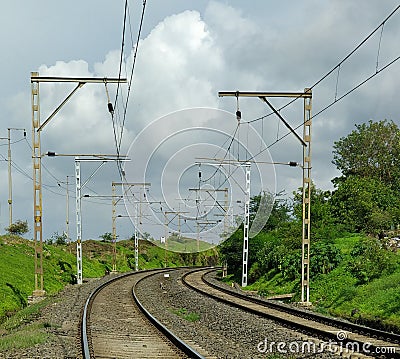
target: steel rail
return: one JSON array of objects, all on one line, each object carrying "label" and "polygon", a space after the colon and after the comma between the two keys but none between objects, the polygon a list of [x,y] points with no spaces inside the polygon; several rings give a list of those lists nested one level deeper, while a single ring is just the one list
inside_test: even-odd
[{"label": "steel rail", "polygon": [[177,336],[159,321],[148,311],[140,301],[137,296],[135,292],[136,286],[141,282],[159,273],[152,273],[147,276],[140,279],[135,285],[132,292],[135,302],[148,319],[152,322],[154,326],[166,336],[172,343],[186,354],[191,358],[196,359],[205,359],[205,357],[203,356]]},{"label": "steel rail", "polygon": [[258,304],[307,319],[322,323],[333,325],[345,330],[352,331],[364,335],[368,335],[375,338],[390,341],[397,344],[400,343],[400,334],[385,331],[350,322],[345,321],[332,317],[328,317],[321,314],[309,311],[306,311],[283,304],[276,301],[268,300],[270,301],[252,297],[246,294],[233,291],[228,288],[224,288],[212,283],[205,278],[207,274],[211,273],[213,271],[211,270],[203,274],[202,281],[211,287],[221,291],[249,301],[253,303]]},{"label": "steel rail", "polygon": [[[105,287],[111,283],[121,278],[143,273],[143,271],[136,271],[122,274],[111,278],[97,287],[91,292],[86,301],[84,307],[81,319],[80,327],[81,331],[80,336],[81,340],[82,352],[83,359],[89,359],[94,358],[93,354],[91,350],[91,345],[88,333],[88,322],[90,314],[90,308],[97,294]],[[152,269],[146,271],[152,272],[157,271],[157,273],[166,271],[171,269],[166,268],[164,269]]]},{"label": "steel rail", "polygon": [[[80,326],[80,334],[83,359],[90,359],[94,358],[90,336],[90,331],[88,323],[90,316],[91,305],[99,292],[108,285],[115,281],[125,277],[138,275],[147,272],[152,273],[147,276],[140,279],[135,285],[135,286],[143,280],[153,275],[178,269],[187,268],[189,267],[178,267],[176,268],[164,268],[152,269],[144,271],[138,271],[125,273],[111,278],[97,287],[91,292],[86,301],[83,309]],[[138,307],[154,326],[172,342],[175,346],[186,354],[191,358],[196,359],[205,359],[204,357],[179,338],[162,324],[153,316],[149,312],[139,300],[135,292],[135,287],[132,291],[133,298]]]},{"label": "steel rail", "polygon": [[[295,316],[305,320],[316,321],[318,320],[313,318],[318,318],[321,324],[337,327],[337,329],[343,329],[340,325],[348,324],[334,318],[325,317],[319,314],[306,312],[293,308],[288,309],[284,306],[277,303],[271,302],[259,299],[240,293],[234,291],[227,288],[222,288],[206,280],[205,276],[211,272],[218,270],[216,269],[211,269],[202,274],[201,278],[202,282],[214,289],[242,300],[276,311],[285,312],[285,314]],[[268,318],[281,323],[282,325],[297,329],[305,333],[317,335],[320,338],[327,338],[336,340],[336,334],[328,332],[315,326],[311,327],[295,321],[269,313],[265,313],[256,309],[240,304],[203,290],[195,286],[188,282],[187,277],[192,274],[202,271],[202,269],[197,269],[187,273],[182,276],[182,282],[189,288],[209,297],[234,307],[239,308],[248,312]],[[390,341],[392,344],[397,343],[398,334],[393,333],[383,332],[372,328],[361,326],[357,326],[365,331],[356,333],[363,336],[368,335],[372,338],[377,338],[377,332],[396,338]],[[397,352],[395,353],[390,353],[390,358],[400,358],[400,354]],[[357,342],[362,345],[364,343],[354,338],[343,340],[345,341]],[[377,349],[373,344],[368,347],[374,350]],[[370,334],[365,330],[370,330],[376,334]],[[325,318],[326,322],[322,323],[320,318]],[[356,326],[356,324],[350,323]]]}]

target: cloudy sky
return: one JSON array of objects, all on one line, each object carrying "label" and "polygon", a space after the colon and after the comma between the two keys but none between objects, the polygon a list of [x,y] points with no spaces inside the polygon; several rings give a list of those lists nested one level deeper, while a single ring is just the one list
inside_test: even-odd
[{"label": "cloudy sky", "polygon": [[[244,186],[244,171],[239,168],[237,178],[223,184],[231,168],[220,168],[216,177],[213,165],[201,164],[202,178],[213,177],[213,182],[199,184],[199,157],[218,157],[247,159],[286,134],[287,130],[274,115],[250,124],[245,123],[270,113],[266,105],[256,98],[239,98],[239,106],[243,116],[238,130],[235,115],[237,104],[235,97],[218,98],[218,91],[300,92],[313,85],[335,66],[398,6],[398,1],[352,0],[254,1],[224,0],[148,0],[124,124],[121,152],[132,159],[126,167],[128,180],[136,182],[151,181],[146,198],[155,201],[172,201],[162,205],[164,210],[182,210],[185,206],[173,201],[174,197],[197,199],[187,188],[228,185],[240,200]],[[60,2],[40,0],[33,2],[7,2],[0,13],[2,54],[0,61],[2,74],[0,137],[7,137],[7,128],[26,128],[26,141],[21,130],[11,130],[13,164],[13,219],[28,220],[31,229],[33,213],[31,141],[31,118],[30,71],[38,71],[41,76],[92,77],[117,77],[119,72],[124,8],[124,1],[93,0]],[[312,177],[318,188],[332,189],[331,179],[339,175],[332,163],[332,143],[353,130],[355,124],[373,120],[389,119],[399,124],[398,98],[400,61],[380,73],[357,90],[314,118],[312,132]],[[107,96],[104,84],[87,84],[80,89],[42,132],[42,152],[54,151],[60,154],[107,154],[116,152],[112,121],[107,109]],[[374,36],[328,77],[313,89],[313,114],[318,112],[391,61],[399,56],[400,12],[396,12]],[[66,178],[70,175],[70,237],[75,238],[74,160],[70,157],[44,158],[43,162],[43,238],[65,231],[66,209]],[[82,191],[94,197],[82,200],[83,238],[95,238],[111,229],[111,200],[102,196],[111,195],[111,182],[120,180],[116,165],[109,162],[100,169]],[[251,167],[255,177],[250,190],[254,195],[265,189],[290,194],[301,185],[301,169],[258,164]],[[129,79],[143,2],[130,0],[126,27],[122,74]],[[302,148],[298,140],[292,134],[276,143],[255,159],[275,162],[302,161]],[[40,85],[41,118],[43,122],[75,86],[54,83]],[[8,223],[7,140],[1,140],[0,145],[0,233]],[[297,101],[280,112],[294,128],[303,121],[303,103]],[[120,134],[128,86],[122,84],[116,110],[116,131]],[[123,238],[132,234],[132,224],[125,218],[118,218],[118,234]],[[82,181],[86,180],[96,168],[96,164],[82,163]],[[157,237],[161,233],[156,219],[153,227],[145,227]],[[270,99],[277,108],[287,103],[288,99]],[[115,98],[116,86],[109,83],[108,90],[113,103]],[[128,215],[122,205],[116,213]],[[233,133],[235,139],[227,152]]]}]

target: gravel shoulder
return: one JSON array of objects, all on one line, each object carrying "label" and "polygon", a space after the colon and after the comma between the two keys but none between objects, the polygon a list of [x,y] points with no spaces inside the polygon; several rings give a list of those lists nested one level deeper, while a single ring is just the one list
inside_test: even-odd
[{"label": "gravel shoulder", "polygon": [[[180,278],[186,270],[175,271],[171,272],[169,278],[164,278],[163,274],[156,275],[139,284],[137,295],[151,313],[160,321],[186,341],[195,343],[211,355],[220,358],[277,358],[284,357],[301,358],[305,357],[322,358],[338,358],[330,353],[290,353],[289,344],[293,348],[297,345],[301,345],[305,335],[284,327],[272,321],[227,305],[206,297],[189,289],[181,283]],[[274,357],[272,352],[277,353],[277,342],[285,343],[287,352]]]},{"label": "gravel shoulder", "polygon": [[81,358],[81,351],[79,339],[79,322],[82,308],[83,308],[87,298],[96,286],[109,279],[109,275],[103,278],[86,280],[82,285],[69,285],[56,295],[49,298],[49,304],[42,308],[38,316],[32,320],[17,329],[23,333],[25,326],[30,326],[34,325],[41,326],[41,330],[46,332],[48,339],[43,343],[28,348],[8,350],[0,352],[0,358],[28,358],[32,359],[57,358]]}]

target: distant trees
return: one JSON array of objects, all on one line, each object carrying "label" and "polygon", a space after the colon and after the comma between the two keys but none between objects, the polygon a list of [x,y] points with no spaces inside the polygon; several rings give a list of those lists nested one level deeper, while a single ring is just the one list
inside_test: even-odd
[{"label": "distant trees", "polygon": [[54,232],[54,234],[47,240],[47,244],[65,245],[67,242],[68,238],[66,233],[64,232],[61,234],[57,233],[59,232]]},{"label": "distant trees", "polygon": [[16,222],[11,224],[9,227],[8,227],[4,229],[9,233],[7,234],[18,235],[22,235],[28,233],[29,230],[27,221],[17,220]]},{"label": "distant trees", "polygon": [[113,239],[112,234],[111,232],[105,232],[105,233],[99,236],[104,242],[112,242]]},{"label": "distant trees", "polygon": [[392,121],[383,120],[378,122],[370,121],[356,126],[356,130],[354,130],[348,135],[335,142],[333,148],[333,162],[342,173],[344,177],[354,176],[362,178],[370,178],[378,180],[387,185],[393,188],[400,189],[400,131],[397,125]]},{"label": "distant trees", "polygon": [[345,227],[349,231],[365,231],[369,233],[376,233],[382,230],[388,229],[393,225],[397,225],[400,221],[400,199],[399,195],[400,185],[400,131],[397,125],[391,121],[384,120],[377,122],[370,121],[360,125],[356,125],[356,129],[347,136],[334,143],[333,162],[342,173],[342,176],[333,180],[336,189],[333,193],[331,202],[334,215]]}]

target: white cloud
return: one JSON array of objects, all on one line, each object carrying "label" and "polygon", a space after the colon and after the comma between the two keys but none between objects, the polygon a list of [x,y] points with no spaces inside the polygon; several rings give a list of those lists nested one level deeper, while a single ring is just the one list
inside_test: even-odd
[{"label": "white cloud", "polygon": [[220,52],[199,13],[195,11],[186,11],[179,14],[168,17],[154,28],[148,36],[140,43],[138,60],[135,72],[133,93],[134,99],[132,122],[141,121],[141,125],[146,125],[153,120],[170,112],[185,108],[201,106],[215,107],[217,103],[216,90],[212,87],[213,80],[223,69],[223,64]]},{"label": "white cloud", "polygon": [[[312,0],[307,2],[283,1],[273,7],[261,1],[252,3],[224,1],[209,1],[203,14],[199,9],[170,14],[162,4],[158,8],[161,20],[140,42],[124,132],[124,149],[128,148],[137,133],[152,121],[171,112],[192,107],[219,107],[234,112],[237,108],[235,98],[218,99],[217,92],[221,90],[298,91],[310,85],[333,66],[389,13],[397,2],[353,1],[345,0],[333,2]],[[326,188],[330,186],[329,180],[338,174],[330,163],[333,142],[351,131],[355,123],[376,119],[388,118],[398,122],[396,94],[398,86],[394,75],[399,67],[395,66],[313,120],[312,155],[313,175],[317,185]],[[42,132],[42,151],[51,150],[62,153],[115,152],[113,126],[107,108],[107,99],[104,85],[86,84],[78,91]],[[103,42],[97,40],[95,54],[103,53],[104,59],[93,58],[81,60],[71,52],[68,56],[51,53],[57,48],[48,47],[49,53],[42,60],[60,58],[64,60],[39,66],[40,75],[55,76],[118,77],[120,53],[117,41],[112,49],[108,38],[106,47],[99,48]],[[7,94],[2,99],[7,113],[1,133],[9,126],[27,127],[29,142],[31,123],[29,81],[25,79],[23,90],[7,86]],[[338,87],[338,96],[362,79],[374,68],[379,37],[375,37],[371,43],[341,69]],[[73,88],[73,84],[41,84],[41,99],[42,121],[55,109]],[[110,217],[107,206],[96,207],[85,204],[87,212],[86,235],[93,236],[109,231]],[[398,20],[385,24],[381,46],[380,65],[398,54]],[[45,191],[46,231],[48,236],[63,225],[63,215],[54,210],[62,198]],[[335,95],[336,75],[332,74],[330,78],[313,90],[313,109],[314,113],[332,101]],[[26,199],[23,205],[17,200],[15,204],[22,219],[32,217],[30,212],[32,191],[25,178],[15,172],[15,194]],[[271,149],[275,160],[301,160],[301,146],[290,136]],[[244,121],[269,112],[260,100],[252,99],[239,99]],[[110,193],[110,180],[118,178],[114,165],[100,171],[93,185],[99,193]],[[297,173],[278,169],[278,186],[289,194],[301,184]],[[45,163],[56,177],[62,179],[73,172],[72,160],[46,159]],[[282,124],[278,133],[276,117],[270,117],[264,122],[263,133],[268,145],[286,131]],[[30,174],[30,149],[21,141],[21,147],[14,146],[16,162]],[[296,104],[281,113],[293,126],[302,122],[302,104]],[[129,78],[133,51],[125,59],[122,75]],[[119,99],[119,117],[127,94],[127,86],[122,85]],[[43,171],[44,182],[56,186],[54,190],[63,193],[51,176]],[[54,28],[54,37],[60,31],[65,32],[68,21],[61,18],[59,28]],[[88,42],[75,36],[75,42],[88,53]],[[32,40],[32,48],[26,48],[26,54],[35,53],[35,58],[40,58]],[[1,192],[2,203],[6,203],[7,189],[2,185]],[[111,99],[115,96],[116,86],[109,84]],[[100,28],[98,38],[105,38],[109,34]],[[9,63],[7,68],[14,73],[21,71]],[[273,104],[278,107],[285,102],[273,99]],[[108,29],[120,26],[118,18]],[[50,38],[43,38],[41,43],[52,43]],[[243,125],[240,135],[245,138],[246,129]],[[27,62],[28,56],[14,63]],[[256,128],[261,132],[261,123],[255,123]],[[192,3],[186,7],[194,9],[197,5]],[[90,172],[89,168],[84,168],[85,176]],[[61,204],[57,211],[63,212]]]}]

